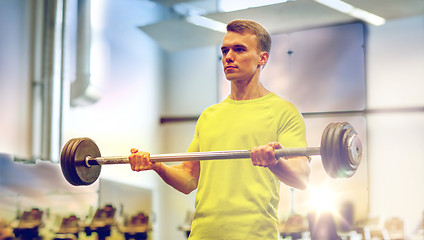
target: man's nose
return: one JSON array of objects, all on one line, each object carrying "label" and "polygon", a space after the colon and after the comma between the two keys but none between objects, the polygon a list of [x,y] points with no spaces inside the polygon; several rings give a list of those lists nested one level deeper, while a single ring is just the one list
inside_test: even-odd
[{"label": "man's nose", "polygon": [[232,51],[230,51],[232,50],[228,51],[227,55],[226,53],[225,59],[227,63],[234,62],[234,56]]}]

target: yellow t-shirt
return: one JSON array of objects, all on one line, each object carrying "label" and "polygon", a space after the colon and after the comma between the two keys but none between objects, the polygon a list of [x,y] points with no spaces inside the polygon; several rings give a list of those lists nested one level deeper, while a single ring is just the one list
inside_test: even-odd
[{"label": "yellow t-shirt", "polygon": [[[189,240],[244,240],[249,239],[278,240],[278,225],[277,210],[278,206],[280,181],[268,168],[254,166],[249,159],[215,160],[201,161],[200,174],[195,204],[195,212]],[[241,150],[251,149],[255,146],[265,145],[273,141],[279,141],[285,148],[306,147],[305,127],[303,118],[294,105],[275,94],[271,93],[260,98],[251,100],[237,101],[228,98],[222,102],[206,109],[201,115],[197,124],[194,138],[188,150],[189,152],[206,151]]]}]

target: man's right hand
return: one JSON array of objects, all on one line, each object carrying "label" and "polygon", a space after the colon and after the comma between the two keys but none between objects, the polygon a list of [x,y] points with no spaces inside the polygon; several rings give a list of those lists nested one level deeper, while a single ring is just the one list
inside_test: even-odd
[{"label": "man's right hand", "polygon": [[129,157],[129,162],[133,171],[137,171],[154,170],[159,168],[160,163],[154,163],[150,161],[150,153],[148,152],[139,152],[139,150],[135,148],[131,148],[131,154]]}]

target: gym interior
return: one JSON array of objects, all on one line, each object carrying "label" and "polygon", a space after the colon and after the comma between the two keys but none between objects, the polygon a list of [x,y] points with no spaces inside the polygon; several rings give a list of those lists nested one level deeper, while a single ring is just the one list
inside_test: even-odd
[{"label": "gym interior", "polygon": [[186,195],[165,184],[153,171],[133,172],[127,163],[102,166],[99,179],[86,186],[73,186],[64,177],[60,163],[62,149],[69,139],[87,137],[94,140],[103,156],[129,156],[131,148],[136,147],[153,154],[185,153],[192,139],[197,119],[204,109],[223,100],[228,95],[229,85],[224,75],[221,62],[220,43],[225,33],[198,19],[208,19],[223,24],[235,19],[251,19],[263,24],[271,32],[273,43],[269,61],[261,77],[265,86],[296,105],[305,118],[308,146],[319,147],[324,128],[331,122],[349,122],[359,135],[362,145],[361,163],[353,176],[346,178],[332,178],[326,173],[320,156],[312,156],[310,182],[307,190],[296,190],[281,183],[278,215],[280,222],[280,239],[315,239],[310,216],[322,213],[323,221],[319,222],[319,230],[329,232],[328,239],[424,239],[424,2],[420,0],[396,1],[346,1],[359,9],[366,2],[373,2],[377,16],[382,5],[391,10],[383,23],[373,24],[358,17],[348,16],[316,1],[292,1],[225,11],[218,9],[219,1],[115,0],[0,0],[0,239],[131,239],[180,240],[187,239],[193,214],[196,191]]}]

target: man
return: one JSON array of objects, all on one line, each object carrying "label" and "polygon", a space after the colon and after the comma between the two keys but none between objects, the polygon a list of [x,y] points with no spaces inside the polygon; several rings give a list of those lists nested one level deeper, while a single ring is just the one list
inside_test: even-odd
[{"label": "man", "polygon": [[245,159],[233,160],[217,160],[186,162],[176,166],[168,166],[161,163],[151,163],[149,153],[131,149],[130,164],[133,171],[155,170],[165,182],[181,192],[188,194],[197,188],[194,217],[189,240],[210,240],[214,239],[237,240],[255,239],[268,240],[278,240],[278,222],[277,213],[280,181],[292,187],[302,189],[306,188],[309,177],[309,161],[307,157],[295,157],[275,159],[273,150],[279,148],[306,147],[306,142],[304,120],[294,105],[266,89],[259,80],[261,70],[268,61],[271,42],[268,32],[256,22],[244,20],[236,20],[229,23],[221,48],[223,65],[226,77],[231,83],[231,92],[227,99],[206,109],[201,115],[197,123],[194,139],[188,148],[188,152],[251,149],[251,162]]}]

